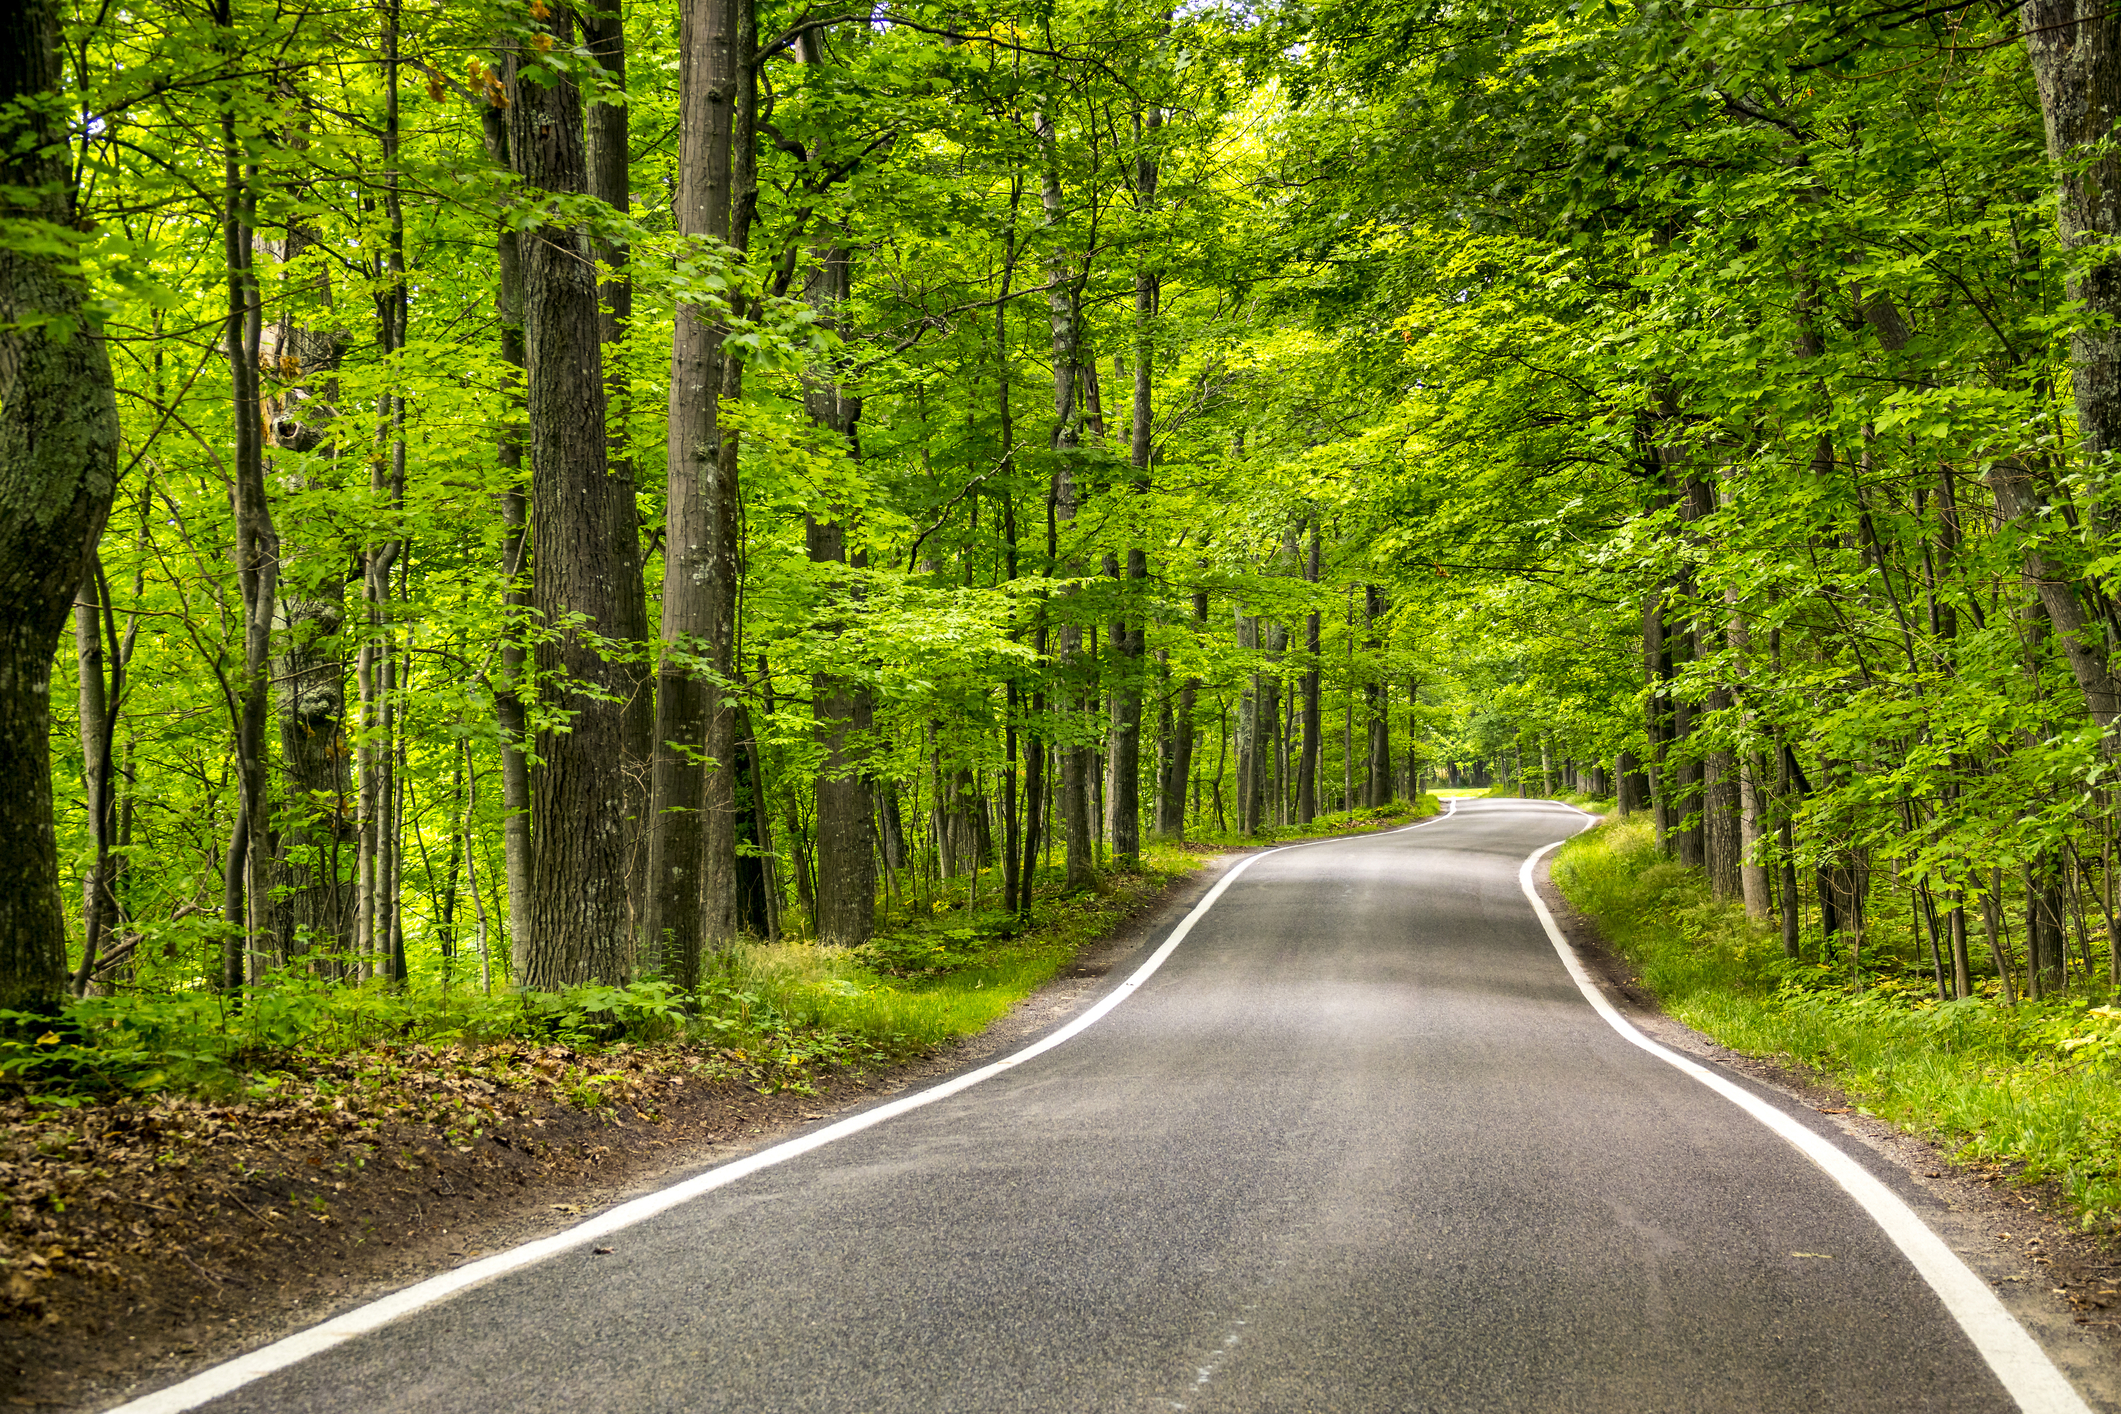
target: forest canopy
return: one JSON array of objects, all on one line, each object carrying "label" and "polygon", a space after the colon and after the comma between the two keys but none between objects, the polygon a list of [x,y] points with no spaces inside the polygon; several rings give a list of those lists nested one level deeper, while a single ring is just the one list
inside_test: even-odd
[{"label": "forest canopy", "polygon": [[2115,82],[2121,18],[2051,0],[2004,6],[1427,3],[832,7],[756,0],[85,4],[5,0],[0,264],[0,1007],[49,1010],[69,994],[245,992],[288,978],[541,991],[660,978],[686,991],[741,937],[865,945],[894,917],[988,894],[992,929],[1139,861],[1149,840],[1239,840],[1451,786],[1610,796],[1802,958],[1861,988],[1867,935],[1890,916],[1935,995],[2042,996],[2121,981],[2112,796],[2121,371],[2117,150],[2085,95]]}]

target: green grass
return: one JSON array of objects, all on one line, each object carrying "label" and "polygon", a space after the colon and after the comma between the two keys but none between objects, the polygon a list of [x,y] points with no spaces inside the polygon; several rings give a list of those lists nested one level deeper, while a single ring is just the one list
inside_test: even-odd
[{"label": "green grass", "polygon": [[1657,850],[1648,819],[1638,816],[1600,826],[1569,841],[1555,857],[1554,878],[1564,895],[1595,922],[1673,1016],[1737,1051],[1811,1069],[1837,1082],[1863,1109],[1944,1145],[1963,1162],[2000,1164],[2023,1182],[2055,1181],[2082,1224],[2112,1231],[2121,1226],[2121,1013],[2089,994],[2006,1007],[1992,994],[1940,1004],[1924,959],[1876,950],[1859,992],[1841,967],[1783,958],[1778,935],[1747,921],[1740,906],[1713,899],[1701,872],[1669,861]]},{"label": "green grass", "polygon": [[[937,882],[868,945],[851,951],[799,941],[741,944],[709,959],[700,989],[689,997],[657,978],[618,987],[593,984],[558,993],[505,992],[490,998],[464,988],[351,986],[294,968],[234,999],[210,992],[140,993],[76,1001],[58,1019],[0,1012],[0,1094],[24,1093],[33,1105],[73,1107],[123,1095],[168,1092],[229,1096],[268,1093],[281,1077],[330,1060],[417,1047],[478,1047],[519,1040],[596,1052],[637,1044],[694,1051],[708,1067],[772,1088],[805,1088],[824,1070],[865,1068],[902,1061],[985,1028],[1177,877],[1201,865],[1199,854],[1153,843],[1138,870],[1107,872],[1090,889],[1067,892],[1056,869],[1043,872],[1029,920],[968,904],[966,880]],[[990,874],[983,902],[995,894]]]},{"label": "green grass", "polygon": [[893,1054],[918,1053],[954,1038],[978,1033],[1074,960],[1080,949],[1109,935],[1131,912],[1177,877],[1198,867],[1201,859],[1173,846],[1151,843],[1139,871],[1103,875],[1092,889],[1071,894],[1042,889],[1029,928],[995,908],[970,912],[958,894],[937,898],[931,919],[898,927],[859,949],[830,948],[807,942],[753,943],[734,949],[726,965],[729,983],[739,996],[754,996],[792,1026],[848,1034]]}]

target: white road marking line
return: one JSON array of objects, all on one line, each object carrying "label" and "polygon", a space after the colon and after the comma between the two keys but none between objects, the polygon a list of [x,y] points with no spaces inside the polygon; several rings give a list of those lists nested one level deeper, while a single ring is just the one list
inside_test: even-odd
[{"label": "white road marking line", "polygon": [[1580,991],[1596,1011],[1624,1039],[1727,1098],[1800,1151],[1845,1190],[1872,1217],[1935,1292],[2024,1414],[2090,1414],[2089,1408],[2043,1350],[1989,1288],[1903,1200],[1831,1142],[1731,1080],[1651,1040],[1620,1015],[1600,991],[1535,889],[1534,869],[1538,861],[1564,841],[1555,841],[1533,852],[1520,866],[1519,883],[1546,933]]},{"label": "white road marking line", "polygon": [[[1242,859],[1221,877],[1134,974],[1074,1021],[1032,1045],[977,1070],[737,1160],[611,1210],[563,1232],[462,1266],[214,1367],[177,1384],[116,1407],[107,1414],[182,1414],[256,1381],[469,1289],[638,1223],[696,1197],[982,1083],[1065,1043],[1102,1019],[1151,978],[1235,880],[1257,860],[1285,850],[1336,841],[1320,840],[1270,849]],[[1382,833],[1397,833],[1449,819],[1450,809],[1415,825]]]}]

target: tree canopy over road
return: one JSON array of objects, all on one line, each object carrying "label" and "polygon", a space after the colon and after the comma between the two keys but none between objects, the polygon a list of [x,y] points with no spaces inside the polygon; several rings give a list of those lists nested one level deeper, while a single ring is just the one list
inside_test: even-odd
[{"label": "tree canopy over road", "polygon": [[2112,724],[2121,707],[2114,455],[2121,438],[2121,166],[2107,129],[2121,18],[2093,5],[1380,4],[840,8],[740,0],[92,5],[7,0],[0,82],[6,235],[0,274],[0,1005],[37,1012],[90,992],[238,991],[285,977],[542,989],[657,978],[686,989],[739,936],[855,944],[950,892],[1026,918],[1036,898],[1132,867],[1152,837],[1250,835],[1452,784],[1611,792],[1800,954],[1860,981],[1885,916],[1943,995],[2042,995],[2117,980]]}]

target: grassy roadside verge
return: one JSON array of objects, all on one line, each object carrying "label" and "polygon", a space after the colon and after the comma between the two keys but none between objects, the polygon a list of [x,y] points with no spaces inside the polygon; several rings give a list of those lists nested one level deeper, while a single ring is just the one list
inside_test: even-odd
[{"label": "grassy roadside verge", "polygon": [[1627,959],[1670,1014],[1739,1052],[1795,1064],[1832,1079],[1864,1110],[1943,1145],[1963,1163],[1995,1165],[2025,1183],[2054,1181],[2085,1228],[2121,1232],[2121,1011],[2087,995],[2007,1006],[1992,994],[1940,1004],[1926,970],[1881,958],[1858,992],[1841,969],[1782,957],[1778,936],[1748,921],[1739,905],[1714,900],[1701,873],[1664,859],[1646,817],[1608,822],[1569,841],[1555,856],[1553,880],[1570,903],[1595,922],[1614,950]]}]

